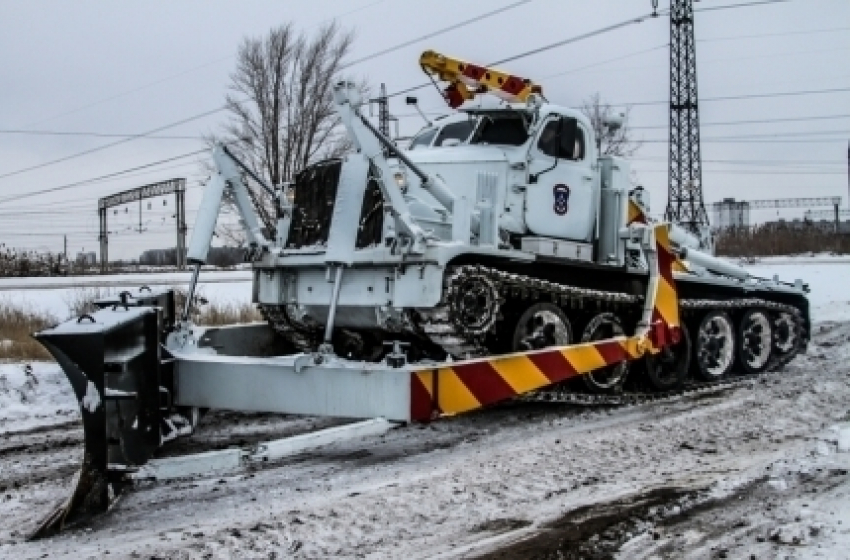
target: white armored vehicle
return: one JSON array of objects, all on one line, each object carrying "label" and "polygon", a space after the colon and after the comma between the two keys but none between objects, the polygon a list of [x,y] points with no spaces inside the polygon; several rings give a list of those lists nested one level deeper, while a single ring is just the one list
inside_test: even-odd
[{"label": "white armored vehicle", "polygon": [[[420,59],[424,68],[450,84],[445,97],[454,108],[481,91],[500,94],[508,103],[493,109],[465,109],[427,126],[404,151],[380,134],[361,112],[362,102],[354,85],[342,81],[334,88],[335,107],[357,150],[343,159],[317,163],[299,173],[294,184],[271,189],[221,145],[212,152],[217,171],[206,186],[187,256],[195,268],[185,309],[178,317],[173,292],[143,288],[100,303],[103,308],[36,334],[62,367],[80,404],[86,452],[73,492],[33,533],[44,537],[111,508],[115,498],[139,477],[193,476],[270,461],[306,443],[281,440],[256,446],[208,452],[193,458],[155,458],[161,445],[192,433],[206,408],[377,419],[353,426],[354,434],[375,433],[394,423],[429,421],[517,397],[612,403],[674,394],[703,383],[726,384],[729,373],[757,374],[778,369],[806,347],[810,327],[805,286],[751,277],[747,271],[705,253],[706,235],[648,219],[645,194],[629,187],[629,165],[623,159],[599,155],[592,127],[578,111],[548,103],[529,81],[429,52]],[[253,298],[275,331],[264,324],[212,329],[196,328],[189,319],[198,273],[207,256],[224,195],[235,201],[249,240],[254,273]],[[261,227],[243,176],[252,178],[278,197],[275,234]],[[327,442],[335,433],[307,439]]]},{"label": "white armored vehicle", "polygon": [[[334,93],[338,111],[358,151],[344,159],[318,163],[299,173],[289,198],[282,196],[276,240],[256,240],[267,248],[255,265],[255,298],[275,329],[300,351],[314,351],[323,343],[341,356],[377,361],[387,350],[384,343],[397,340],[410,342],[411,359],[491,355],[602,337],[632,329],[638,319],[647,278],[646,261],[638,243],[629,238],[628,225],[647,221],[646,194],[630,189],[628,161],[599,154],[592,127],[582,112],[546,102],[531,82],[429,52],[422,56],[423,68],[450,82],[446,97],[453,106],[479,92],[497,93],[511,102],[489,109],[466,109],[432,123],[414,137],[408,150],[401,150],[382,136],[361,112],[361,100],[352,84],[338,83]],[[808,330],[807,304],[801,286],[751,278],[747,271],[700,251],[709,245],[705,238],[673,225],[670,233],[678,254],[676,281],[686,316],[685,354],[693,354],[692,368],[702,379],[720,379],[737,364],[746,371],[762,371],[780,355],[786,359]],[[625,369],[584,376],[589,390],[620,391]],[[680,383],[685,369],[653,382],[661,389]]]}]

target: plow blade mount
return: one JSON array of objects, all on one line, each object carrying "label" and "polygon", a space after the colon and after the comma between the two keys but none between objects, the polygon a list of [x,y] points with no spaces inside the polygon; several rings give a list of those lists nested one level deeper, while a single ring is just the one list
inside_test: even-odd
[{"label": "plow blade mount", "polygon": [[[161,443],[162,406],[169,403],[169,396],[161,381],[170,376],[171,364],[160,358],[160,342],[163,307],[134,306],[118,303],[34,335],[52,354],[65,373],[79,402],[84,431],[84,458],[70,497],[46,518],[29,537],[34,538],[49,536],[58,532],[67,525],[105,511],[125,486],[126,475],[145,463]],[[154,298],[143,303],[168,303]]]}]

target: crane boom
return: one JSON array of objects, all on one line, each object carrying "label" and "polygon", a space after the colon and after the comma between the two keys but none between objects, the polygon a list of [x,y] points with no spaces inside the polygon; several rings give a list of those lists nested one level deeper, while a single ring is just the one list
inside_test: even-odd
[{"label": "crane boom", "polygon": [[525,102],[530,94],[535,93],[542,94],[542,88],[528,79],[509,74],[492,68],[481,66],[429,50],[420,55],[420,65],[425,73],[439,80],[449,82],[443,94],[450,107],[457,108],[464,102],[474,98],[476,94],[491,93],[507,101],[514,102]]}]

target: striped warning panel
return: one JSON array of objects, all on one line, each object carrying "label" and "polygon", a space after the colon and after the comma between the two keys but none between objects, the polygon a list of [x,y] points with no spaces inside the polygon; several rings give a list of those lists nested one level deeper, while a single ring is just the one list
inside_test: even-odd
[{"label": "striped warning panel", "polygon": [[634,223],[640,223],[645,224],[647,223],[647,219],[642,210],[640,206],[630,199],[628,203],[628,209],[627,224],[625,225],[630,225]]},{"label": "striped warning panel", "polygon": [[618,363],[638,359],[648,351],[657,352],[661,345],[675,343],[678,339],[679,320],[678,301],[672,270],[675,257],[671,249],[668,227],[664,224],[654,226],[658,273],[650,278],[647,297],[653,303],[649,331],[632,337],[617,337],[600,341],[439,365],[435,367],[411,372],[411,420],[426,421],[438,416],[466,412]]},{"label": "striped warning panel", "polygon": [[653,321],[659,321],[668,327],[675,328],[679,326],[679,303],[673,275],[673,269],[677,259],[672,250],[669,235],[669,231],[666,225],[655,226],[656,252],[658,260],[659,275],[655,292],[652,296],[654,303]]},{"label": "striped warning panel", "polygon": [[425,421],[437,415],[461,413],[503,400],[593,371],[605,366],[639,358],[644,353],[636,338],[619,337],[606,340],[564,347],[527,352],[441,365],[436,368],[412,372],[411,401],[411,416],[413,420]]}]

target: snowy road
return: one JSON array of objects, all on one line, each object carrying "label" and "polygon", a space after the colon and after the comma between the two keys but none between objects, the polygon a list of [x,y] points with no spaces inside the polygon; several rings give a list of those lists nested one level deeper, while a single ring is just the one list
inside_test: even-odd
[{"label": "snowy road", "polygon": [[[6,487],[0,506],[0,517],[7,521],[0,530],[0,556],[19,558],[100,558],[108,550],[111,557],[159,557],[266,558],[274,551],[281,557],[456,558],[490,554],[494,559],[531,557],[512,551],[511,542],[523,536],[538,558],[554,558],[559,545],[569,550],[615,550],[626,544],[637,558],[641,543],[661,543],[673,550],[670,557],[710,558],[718,545],[708,522],[676,532],[675,515],[662,515],[741,492],[768,494],[781,503],[784,491],[797,500],[793,489],[805,472],[826,469],[829,474],[807,480],[806,503],[846,515],[850,453],[837,453],[837,432],[829,427],[850,421],[850,372],[845,364],[850,323],[820,325],[809,355],[796,360],[784,373],[767,376],[743,387],[659,404],[611,410],[585,410],[554,405],[510,405],[423,426],[401,428],[379,438],[339,444],[245,474],[167,483],[144,483],[88,529],[76,530],[43,542],[25,543],[20,537],[60,497],[79,454],[79,430],[64,424],[50,430],[0,436],[0,463]],[[782,554],[795,559],[820,550],[837,559],[850,528],[818,521],[805,526],[806,544],[785,544],[769,535],[787,522],[740,527],[721,544],[738,558],[748,548],[769,550],[767,558]],[[615,503],[624,528],[592,541],[590,532],[574,542],[558,536],[581,515],[576,509]],[[248,417],[238,424],[240,430],[270,436],[304,420],[268,416]],[[623,504],[653,492],[654,515]],[[211,423],[212,440],[238,418],[232,415]]]},{"label": "snowy road", "polygon": [[[236,475],[167,482],[143,482],[92,525],[44,541],[29,543],[22,538],[51,507],[65,497],[81,454],[81,432],[73,420],[75,404],[54,365],[38,364],[29,376],[20,364],[0,365],[0,550],[0,558],[116,558],[592,558],[849,558],[850,540],[850,295],[843,290],[848,263],[828,263],[812,267],[793,262],[756,265],[762,275],[800,276],[811,282],[815,327],[809,351],[779,373],[767,375],[737,387],[643,406],[612,409],[586,409],[549,404],[511,404],[421,426],[402,427],[379,437],[337,444]],[[205,418],[198,433],[171,452],[205,450],[266,440],[334,425],[338,420],[218,413]]]}]

